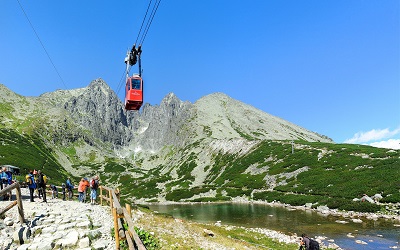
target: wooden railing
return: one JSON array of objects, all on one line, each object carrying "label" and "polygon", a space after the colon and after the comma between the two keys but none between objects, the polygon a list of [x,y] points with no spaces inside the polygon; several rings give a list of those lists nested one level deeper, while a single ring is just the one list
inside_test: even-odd
[{"label": "wooden railing", "polygon": [[16,189],[16,201],[14,201],[4,208],[0,210],[0,216],[7,212],[9,210],[16,205],[18,206],[19,219],[21,224],[23,224],[25,221],[23,209],[22,199],[21,190],[20,184],[17,182],[14,183],[6,187],[0,191],[0,197],[6,194],[11,192],[14,189]]},{"label": "wooden railing", "polygon": [[[126,240],[130,249],[146,250],[146,249],[141,240],[137,234],[134,228],[134,224],[132,218],[131,209],[129,204],[125,204],[125,207],[120,206],[119,197],[120,194],[118,189],[115,190],[104,186],[99,187],[100,192],[99,196],[100,200],[100,204],[103,205],[103,200],[109,203],[113,215],[114,223],[114,229],[116,245],[116,249],[120,248],[120,240]],[[126,223],[128,226],[128,231],[122,226]]]}]

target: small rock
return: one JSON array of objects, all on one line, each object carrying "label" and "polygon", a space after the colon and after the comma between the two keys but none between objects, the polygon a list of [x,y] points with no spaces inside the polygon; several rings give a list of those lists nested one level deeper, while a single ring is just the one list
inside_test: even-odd
[{"label": "small rock", "polygon": [[7,226],[11,226],[15,223],[14,222],[11,218],[7,217],[4,219],[4,224]]},{"label": "small rock", "polygon": [[86,248],[90,246],[90,241],[88,237],[84,237],[86,238],[82,238],[79,242],[79,244],[78,244],[80,248]]}]

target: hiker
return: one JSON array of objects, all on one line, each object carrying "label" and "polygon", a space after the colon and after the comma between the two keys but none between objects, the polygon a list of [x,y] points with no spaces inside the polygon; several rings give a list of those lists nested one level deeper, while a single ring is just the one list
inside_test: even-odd
[{"label": "hiker", "polygon": [[99,178],[97,175],[93,177],[90,183],[91,191],[90,197],[91,199],[91,205],[92,205],[96,204],[97,192],[97,191],[99,184]]},{"label": "hiker", "polygon": [[78,187],[78,191],[79,195],[78,198],[79,202],[83,202],[84,200],[84,194],[86,187],[86,180],[85,182],[84,178],[82,178],[79,183]]},{"label": "hiker", "polygon": [[3,177],[6,178],[5,173],[3,173],[3,169],[1,167],[0,170],[0,188],[3,189]]},{"label": "hiker", "polygon": [[31,169],[28,175],[26,175],[26,182],[28,185],[29,190],[30,194],[30,201],[33,202],[34,202],[33,193],[34,195],[34,190],[36,189],[36,185],[34,175],[32,170]]},{"label": "hiker", "polygon": [[66,187],[64,183],[62,183],[62,189],[63,201],[67,200],[66,199]]},{"label": "hiker", "polygon": [[35,192],[36,192],[39,199],[41,198],[42,194],[42,192],[40,188],[39,189],[38,180],[38,171],[34,170],[33,172],[34,178],[36,185]]},{"label": "hiker", "polygon": [[57,187],[53,184],[51,185],[50,185],[52,192],[52,199],[58,198],[58,191]]},{"label": "hiker", "polygon": [[84,178],[85,183],[85,187],[83,195],[83,202],[86,202],[86,198],[87,192],[90,186],[90,184],[87,178]]},{"label": "hiker", "polygon": [[38,174],[38,182],[37,184],[39,192],[43,193],[42,194],[43,200],[41,201],[46,202],[47,202],[46,195],[46,184],[47,178],[39,169]]},{"label": "hiker", "polygon": [[319,244],[318,242],[314,240],[309,238],[306,234],[303,233],[301,236],[301,239],[300,246],[299,250],[319,250]]},{"label": "hiker", "polygon": [[74,187],[72,183],[70,178],[68,176],[66,183],[66,187],[68,191],[68,199],[71,200],[73,196],[73,189]]},{"label": "hiker", "polygon": [[[6,167],[2,167],[0,172],[0,180],[2,188],[2,189],[7,187],[7,186],[12,184],[12,174],[9,170],[8,172]],[[6,194],[3,195],[3,200],[11,200],[11,198],[12,194],[11,191]]]}]

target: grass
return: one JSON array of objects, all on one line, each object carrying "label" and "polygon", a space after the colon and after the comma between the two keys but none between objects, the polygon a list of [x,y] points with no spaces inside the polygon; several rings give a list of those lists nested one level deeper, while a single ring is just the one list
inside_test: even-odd
[{"label": "grass", "polygon": [[[183,220],[177,220],[168,215],[156,214],[144,208],[139,208],[143,214],[137,222],[137,226],[150,233],[158,240],[159,245],[159,249],[215,249],[219,248],[236,249],[258,249],[262,248],[271,249],[298,249],[297,244],[291,244],[279,243],[277,240],[269,238],[264,235],[242,227],[224,226],[219,226],[208,224],[197,223]],[[211,230],[215,235],[214,237],[208,236],[204,233],[204,229]]]}]

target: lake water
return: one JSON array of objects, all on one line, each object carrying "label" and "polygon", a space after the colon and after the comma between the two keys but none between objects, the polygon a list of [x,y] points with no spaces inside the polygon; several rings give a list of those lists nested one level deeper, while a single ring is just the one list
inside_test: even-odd
[{"label": "lake water", "polygon": [[[172,215],[173,217],[188,220],[205,223],[214,223],[218,221],[225,225],[232,225],[259,228],[264,228],[276,230],[290,235],[294,233],[300,236],[303,232],[311,236],[325,236],[329,239],[334,239],[334,242],[344,249],[352,249],[400,249],[400,227],[396,224],[400,223],[392,220],[380,219],[375,221],[362,218],[363,223],[354,223],[350,219],[331,215],[324,216],[314,211],[306,210],[295,210],[289,209],[279,206],[272,206],[265,204],[225,203],[212,203],[208,204],[184,204],[162,205],[149,205],[151,210]],[[356,243],[356,240],[361,240],[367,243],[366,245]],[[345,224],[336,222],[337,220],[349,222]],[[354,237],[348,237],[349,232]]]}]

